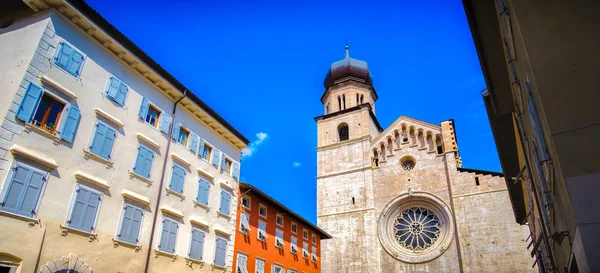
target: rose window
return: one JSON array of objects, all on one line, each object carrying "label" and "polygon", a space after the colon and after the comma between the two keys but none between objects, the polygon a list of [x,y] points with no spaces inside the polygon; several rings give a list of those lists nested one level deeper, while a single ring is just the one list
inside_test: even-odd
[{"label": "rose window", "polygon": [[415,166],[415,162],[412,159],[408,158],[404,160],[403,160],[401,164],[402,168],[407,171],[408,171],[412,170]]},{"label": "rose window", "polygon": [[431,211],[427,209],[419,207],[415,207],[404,210],[394,222],[394,235],[397,241],[405,248],[412,250],[423,250],[428,248],[436,242],[440,235],[440,222],[437,216]]}]

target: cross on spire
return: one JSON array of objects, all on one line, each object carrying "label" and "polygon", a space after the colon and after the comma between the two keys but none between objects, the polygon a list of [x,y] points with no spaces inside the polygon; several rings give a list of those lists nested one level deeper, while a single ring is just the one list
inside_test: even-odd
[{"label": "cross on spire", "polygon": [[346,58],[349,58],[349,51],[348,40],[346,39],[345,51],[346,53]]}]

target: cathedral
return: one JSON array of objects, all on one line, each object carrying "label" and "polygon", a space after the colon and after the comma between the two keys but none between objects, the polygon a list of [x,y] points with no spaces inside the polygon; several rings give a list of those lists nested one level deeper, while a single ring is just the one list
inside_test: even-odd
[{"label": "cathedral", "polygon": [[425,272],[478,273],[537,272],[537,266],[529,251],[532,244],[528,227],[516,223],[504,178],[501,173],[463,167],[459,153],[454,120],[447,120],[435,125],[402,115],[387,128],[382,128],[375,114],[375,103],[378,98],[366,61],[350,58],[347,46],[345,58],[332,64],[324,80],[325,91],[321,98],[324,108],[324,115],[316,117],[318,135],[317,158],[317,219],[319,227],[329,232],[333,238],[322,242],[322,272],[335,273],[392,273]]}]

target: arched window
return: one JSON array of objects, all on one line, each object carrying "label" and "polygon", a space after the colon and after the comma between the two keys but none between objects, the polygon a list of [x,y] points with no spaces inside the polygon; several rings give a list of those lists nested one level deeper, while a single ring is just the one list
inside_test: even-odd
[{"label": "arched window", "polygon": [[363,103],[364,95],[360,95],[360,103],[362,104]]},{"label": "arched window", "polygon": [[358,106],[359,104],[359,95],[357,92],[356,97],[356,102]]},{"label": "arched window", "polygon": [[340,96],[336,97],[338,98],[338,110],[342,110],[341,97]]},{"label": "arched window", "polygon": [[342,95],[343,105],[343,109],[346,109],[346,103],[345,94]]},{"label": "arched window", "polygon": [[326,106],[326,114],[329,114],[330,110],[330,106],[329,102]]},{"label": "arched window", "polygon": [[343,123],[338,126],[338,128],[339,140],[342,141],[348,140],[349,138],[349,132],[348,125],[347,123]]}]

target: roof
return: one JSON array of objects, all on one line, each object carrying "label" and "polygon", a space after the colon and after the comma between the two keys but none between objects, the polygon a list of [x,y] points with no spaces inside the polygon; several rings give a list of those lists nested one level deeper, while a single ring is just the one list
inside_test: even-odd
[{"label": "roof", "polygon": [[105,19],[96,11],[82,0],[63,0],[72,6],[94,24],[100,28],[129,51],[136,56],[159,75],[169,82],[175,88],[183,94],[184,90],[188,90],[187,97],[205,112],[247,145],[249,144],[249,140],[199,98],[188,88],[180,82],[140,48]]},{"label": "roof", "polygon": [[279,202],[253,185],[246,183],[240,182],[239,185],[241,190],[247,190],[269,202],[276,207],[282,211],[289,214],[295,218],[304,225],[316,231],[320,235],[322,239],[331,239],[332,236],[317,226],[313,224],[309,221],[296,213]]},{"label": "roof", "polygon": [[331,65],[329,70],[324,80],[324,85],[326,89],[342,81],[349,79],[368,84],[372,86],[372,80],[368,66],[366,62],[361,60],[356,59],[349,56],[349,49],[346,45],[346,55],[344,59],[335,62]]},{"label": "roof", "polygon": [[496,172],[492,171],[482,170],[467,168],[458,167],[457,170],[460,172],[465,172],[479,174],[486,175],[490,175],[495,176],[504,177],[504,174],[500,172]]}]

